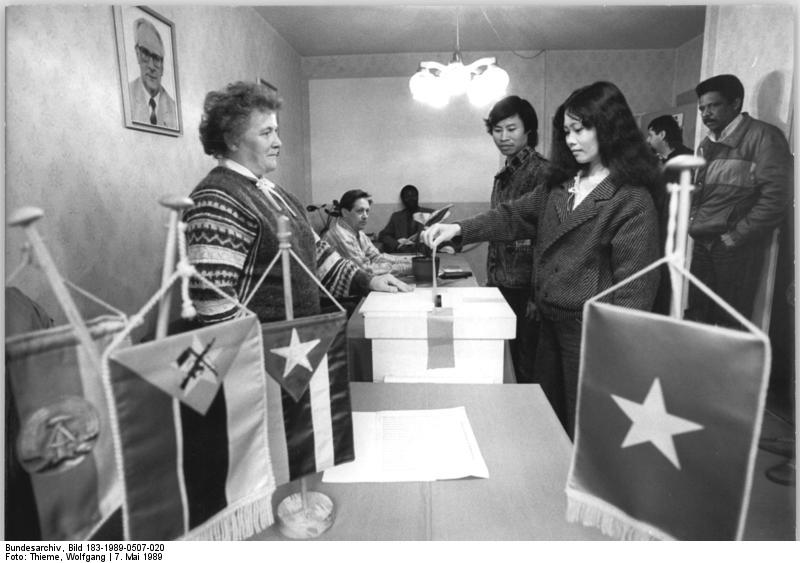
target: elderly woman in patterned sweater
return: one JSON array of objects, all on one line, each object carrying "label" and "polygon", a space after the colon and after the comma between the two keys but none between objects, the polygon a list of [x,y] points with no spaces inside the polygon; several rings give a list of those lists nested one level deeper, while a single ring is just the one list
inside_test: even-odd
[{"label": "elderly woman in patterned sweater", "polygon": [[[436,225],[422,233],[423,242],[432,246],[460,236],[464,244],[481,241],[509,241],[534,238],[534,290],[537,313],[541,320],[535,370],[551,405],[571,437],[574,431],[583,305],[585,301],[657,260],[659,256],[658,220],[650,191],[661,188],[658,163],[646,144],[623,94],[610,82],[597,82],[574,91],[554,115],[551,160],[545,183],[513,202],[502,203],[495,209],[458,223]],[[629,283],[607,298],[614,304],[637,309],[651,310],[660,275],[655,271]]]},{"label": "elderly woman in patterned sweater", "polygon": [[[267,179],[265,175],[275,170],[281,145],[278,135],[277,113],[282,101],[261,84],[238,82],[206,95],[199,134],[206,153],[217,158],[219,162],[190,194],[196,205],[184,213],[189,259],[198,271],[216,284],[227,294],[241,301],[249,295],[278,250],[277,222],[281,214],[288,217],[294,251],[334,296],[361,295],[373,290],[393,292],[410,290],[408,286],[390,275],[372,276],[338,254],[313,231],[303,206],[292,194]],[[281,263],[277,262],[248,305],[262,321],[282,320],[284,316]],[[292,291],[295,317],[302,317],[317,314],[320,310],[319,287],[292,261]],[[202,322],[218,322],[232,317],[237,309],[229,302],[197,283],[190,289]]]}]

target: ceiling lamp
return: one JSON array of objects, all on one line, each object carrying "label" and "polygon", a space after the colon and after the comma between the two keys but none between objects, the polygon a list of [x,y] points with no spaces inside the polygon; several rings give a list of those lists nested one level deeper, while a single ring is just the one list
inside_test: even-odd
[{"label": "ceiling lamp", "polygon": [[410,79],[409,86],[414,99],[434,107],[440,108],[445,106],[451,98],[466,93],[471,103],[476,106],[484,106],[505,96],[509,80],[508,73],[498,66],[494,57],[481,58],[468,65],[463,64],[460,50],[458,13],[456,23],[456,49],[449,64],[445,65],[432,61],[420,62],[419,69]]}]

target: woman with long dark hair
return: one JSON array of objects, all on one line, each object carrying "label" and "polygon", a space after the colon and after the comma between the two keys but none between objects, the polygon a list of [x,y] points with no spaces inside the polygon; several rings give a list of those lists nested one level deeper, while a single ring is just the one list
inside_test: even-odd
[{"label": "woman with long dark hair", "polygon": [[[512,202],[499,205],[496,209],[457,223],[435,225],[422,234],[423,241],[431,247],[460,236],[464,244],[482,241],[510,241],[527,238],[534,238],[534,292],[536,308],[541,322],[535,370],[551,405],[571,438],[574,430],[583,305],[587,300],[652,263],[659,258],[658,221],[651,193],[660,188],[658,161],[647,146],[624,96],[615,85],[608,82],[597,82],[574,91],[558,109],[554,117],[550,166],[544,183],[528,194]],[[616,305],[645,310],[651,309],[658,285],[658,271],[640,277],[611,294],[606,300]]]}]

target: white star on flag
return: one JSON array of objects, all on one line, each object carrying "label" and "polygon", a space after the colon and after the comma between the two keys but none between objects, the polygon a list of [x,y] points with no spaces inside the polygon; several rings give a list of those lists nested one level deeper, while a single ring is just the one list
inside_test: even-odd
[{"label": "white star on flag", "polygon": [[703,426],[686,419],[670,414],[666,411],[660,381],[656,377],[643,403],[640,404],[612,394],[612,398],[632,422],[632,424],[620,447],[624,448],[646,442],[651,442],[676,468],[681,469],[672,436],[679,434],[700,430]]},{"label": "white star on flag", "polygon": [[320,343],[320,339],[316,339],[305,342],[301,342],[296,329],[292,329],[291,340],[289,346],[271,349],[271,353],[284,357],[286,361],[282,378],[286,378],[295,366],[299,365],[311,371],[312,367],[308,360],[308,355],[311,350]]}]

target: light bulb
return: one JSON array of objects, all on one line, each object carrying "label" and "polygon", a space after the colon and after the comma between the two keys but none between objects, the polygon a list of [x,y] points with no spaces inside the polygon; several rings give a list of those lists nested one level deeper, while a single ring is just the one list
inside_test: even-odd
[{"label": "light bulb", "polygon": [[445,106],[449,100],[449,96],[441,84],[442,80],[434,75],[429,71],[425,69],[421,69],[412,76],[409,82],[409,86],[413,98],[418,101],[437,108]]},{"label": "light bulb", "polygon": [[480,107],[496,101],[505,96],[507,86],[509,82],[508,74],[503,69],[492,64],[487,67],[481,74],[473,76],[472,80],[467,91],[468,97],[471,103],[476,106]]}]

